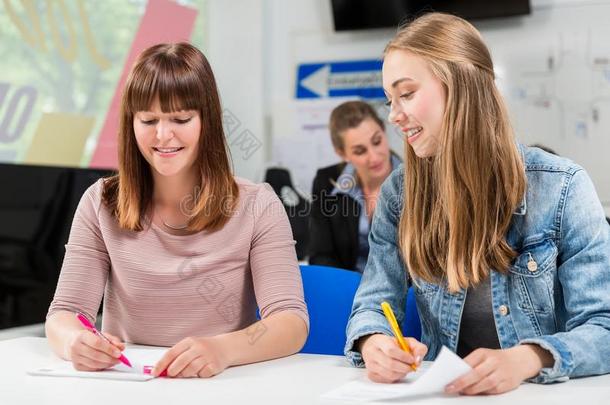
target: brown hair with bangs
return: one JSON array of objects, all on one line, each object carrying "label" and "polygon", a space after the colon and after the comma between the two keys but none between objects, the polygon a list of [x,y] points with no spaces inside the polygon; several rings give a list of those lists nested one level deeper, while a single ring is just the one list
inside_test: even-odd
[{"label": "brown hair with bangs", "polygon": [[163,112],[186,110],[198,110],[201,120],[201,132],[198,144],[198,158],[195,164],[198,170],[200,184],[196,189],[189,204],[188,231],[218,230],[227,222],[238,198],[238,188],[232,174],[229,162],[229,153],[223,128],[221,105],[213,72],[205,56],[195,47],[187,43],[157,44],[143,51],[137,59],[126,81],[120,109],[120,124],[118,136],[118,175],[105,181],[102,200],[115,215],[121,228],[136,231],[142,230],[145,216],[152,207],[153,183],[151,168],[138,148],[133,127],[134,116],[137,112],[148,110],[157,96]]},{"label": "brown hair with bangs", "polygon": [[446,283],[450,292],[476,285],[488,277],[491,270],[506,273],[516,254],[505,238],[515,211],[522,200],[526,189],[526,179],[524,165],[516,144],[505,105],[494,81],[495,77],[491,56],[478,31],[468,22],[458,17],[440,13],[429,13],[415,20],[401,29],[386,47],[385,54],[397,50],[410,52],[422,58],[446,90],[446,106],[440,136],[440,148],[437,155],[429,159],[418,158],[405,142],[404,202],[399,225],[399,241],[402,257],[415,281],[419,278],[429,282]]}]

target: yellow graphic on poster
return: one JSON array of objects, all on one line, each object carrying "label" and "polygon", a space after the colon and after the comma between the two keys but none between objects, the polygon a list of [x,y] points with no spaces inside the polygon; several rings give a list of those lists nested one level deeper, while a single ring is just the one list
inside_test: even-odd
[{"label": "yellow graphic on poster", "polygon": [[79,165],[81,160],[85,143],[94,123],[94,118],[63,113],[43,113],[43,114],[34,133],[33,139],[25,157],[23,162],[37,164],[74,167]]}]

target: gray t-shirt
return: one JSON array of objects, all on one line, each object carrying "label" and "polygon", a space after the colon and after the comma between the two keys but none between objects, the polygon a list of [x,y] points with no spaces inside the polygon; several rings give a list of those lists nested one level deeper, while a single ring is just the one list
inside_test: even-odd
[{"label": "gray t-shirt", "polygon": [[494,320],[491,296],[491,276],[477,286],[468,288],[461,321],[457,352],[460,357],[465,357],[471,352],[478,348],[500,349],[500,344],[498,338]]}]

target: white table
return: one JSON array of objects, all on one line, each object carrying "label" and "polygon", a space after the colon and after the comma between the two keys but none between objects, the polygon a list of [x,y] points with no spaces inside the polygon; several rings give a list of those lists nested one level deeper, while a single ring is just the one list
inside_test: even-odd
[{"label": "white table", "polygon": [[[27,375],[25,371],[60,361],[51,351],[45,339],[29,337],[0,341],[0,405],[25,404],[39,405],[46,404],[70,405],[75,404],[99,405],[125,404],[129,402],[148,405],[162,404],[166,405],[199,404],[203,405],[236,404],[242,405],[265,404],[295,405],[302,404],[342,404],[342,402],[321,400],[320,395],[352,379],[362,376],[365,371],[350,367],[343,357],[300,354],[277,360],[231,368],[210,379],[157,379],[145,382],[135,382],[55,377],[36,377]],[[440,396],[415,400],[411,399],[396,400],[387,403],[448,404],[504,404],[509,405],[532,404],[575,405],[610,404],[610,375],[572,380],[565,383],[545,386],[525,383],[515,391],[498,396],[484,397],[446,397]]]}]

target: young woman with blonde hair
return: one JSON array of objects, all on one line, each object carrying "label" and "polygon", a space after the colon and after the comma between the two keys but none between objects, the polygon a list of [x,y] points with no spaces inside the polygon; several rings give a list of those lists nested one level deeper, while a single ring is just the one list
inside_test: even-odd
[{"label": "young woman with blonde hair", "polygon": [[[152,372],[157,376],[165,370],[170,377],[210,377],[233,365],[256,362],[288,355],[299,351],[307,338],[308,318],[291,230],[284,208],[270,187],[232,176],[222,122],[222,111],[214,77],[208,61],[198,49],[187,43],[153,45],[141,54],[133,67],[125,85],[120,114],[118,175],[98,182],[86,191],[76,212],[57,289],[47,317],[46,330],[50,344],[58,355],[72,362],[77,370],[102,370],[117,363],[124,341],[140,344],[171,347]],[[92,322],[96,316],[103,295],[103,331],[113,341],[111,345],[81,326],[74,313],[82,313]],[[257,306],[262,319],[256,320]]]},{"label": "young woman with blonde hair", "polygon": [[[523,380],[545,383],[610,372],[610,236],[610,229],[604,220],[604,212],[589,177],[581,167],[568,160],[516,143],[504,103],[495,85],[495,74],[490,54],[478,31],[462,18],[434,12],[420,17],[400,30],[386,47],[383,68],[383,84],[391,110],[388,119],[401,128],[406,139],[404,168],[393,172],[383,186],[371,230],[369,259],[354,304],[347,330],[346,356],[357,366],[366,366],[371,380],[389,383],[400,379],[424,358],[433,360],[443,345],[462,355],[473,370],[445,387],[448,393],[491,394],[514,390]],[[389,301],[401,322],[408,286],[413,285],[422,324],[422,342],[409,338],[412,354],[400,350],[381,311],[380,302]]]}]

